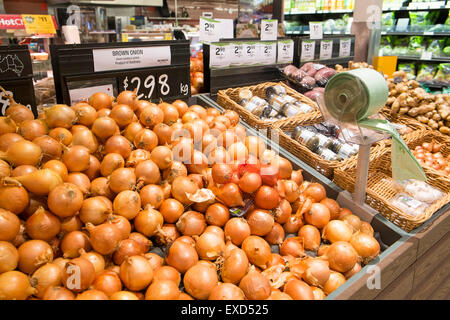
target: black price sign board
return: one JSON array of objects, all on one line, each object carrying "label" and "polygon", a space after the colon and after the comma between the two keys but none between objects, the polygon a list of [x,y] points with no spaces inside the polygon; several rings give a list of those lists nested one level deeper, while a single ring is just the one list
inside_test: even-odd
[{"label": "black price sign board", "polygon": [[59,45],[51,46],[51,52],[57,98],[58,103],[72,104],[77,102],[87,100],[93,93],[101,91],[114,96],[125,90],[137,91],[139,99],[155,101],[170,99],[178,99],[190,97],[190,54],[189,41],[180,40],[178,41],[157,41],[145,42],[69,45]]},{"label": "black price sign board", "polygon": [[138,99],[149,100],[164,100],[169,97],[185,97],[189,95],[190,87],[190,71],[189,66],[185,67],[165,67],[144,71],[135,71],[118,77],[119,91],[129,90],[132,91],[136,89],[138,97]]},{"label": "black price sign board", "polygon": [[[15,101],[29,107],[37,117],[37,112],[34,92],[32,64],[28,48],[27,46],[13,45],[8,46],[0,46],[0,85],[4,88],[8,95],[14,96]],[[4,115],[11,102],[5,97],[5,93],[1,90],[0,95],[0,111],[1,115]]]}]

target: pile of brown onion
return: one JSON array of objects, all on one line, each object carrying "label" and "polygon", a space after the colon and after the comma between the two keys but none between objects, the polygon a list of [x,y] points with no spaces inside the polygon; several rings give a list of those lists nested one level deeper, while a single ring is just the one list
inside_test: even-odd
[{"label": "pile of brown onion", "polygon": [[84,300],[205,299],[323,299],[379,254],[380,248],[371,226],[327,196],[323,185],[304,181],[301,170],[293,170],[291,163],[268,149],[260,138],[247,135],[235,112],[229,110],[221,114],[218,110],[197,105],[188,106],[184,101],[155,104],[137,99],[134,92],[124,91],[115,99],[103,93],[96,93],[87,101],[72,106],[56,105],[47,109],[35,120],[26,107],[15,102],[0,120],[0,299]]}]

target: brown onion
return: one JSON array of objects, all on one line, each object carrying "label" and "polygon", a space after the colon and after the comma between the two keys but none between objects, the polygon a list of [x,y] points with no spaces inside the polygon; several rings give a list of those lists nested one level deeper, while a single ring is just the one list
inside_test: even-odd
[{"label": "brown onion", "polygon": [[84,249],[80,249],[81,254],[80,257],[88,260],[93,264],[96,274],[98,274],[103,271],[104,271],[105,267],[105,260],[102,255],[94,251],[86,252],[85,253]]},{"label": "brown onion", "polygon": [[73,137],[72,133],[68,130],[64,128],[55,128],[51,130],[50,129],[49,136],[51,137],[57,141],[61,143],[66,146],[70,145],[72,143]]},{"label": "brown onion", "polygon": [[85,223],[91,223],[95,225],[98,225],[106,221],[108,215],[112,213],[112,205],[110,200],[105,197],[101,196],[89,198],[83,201],[80,209],[79,218]]},{"label": "brown onion", "polygon": [[145,257],[139,256],[133,256],[128,258],[121,264],[120,269],[120,278],[125,286],[130,290],[136,291],[140,291],[146,288],[151,282],[153,278],[153,270],[151,265]]},{"label": "brown onion", "polygon": [[129,220],[134,219],[139,212],[141,208],[141,199],[138,193],[134,191],[128,190],[124,190],[117,195],[114,200],[113,205],[113,210],[115,214],[120,215],[124,217]]},{"label": "brown onion", "polygon": [[352,227],[353,231],[353,233],[355,233],[360,230],[361,225],[361,221],[359,217],[353,214],[349,215],[348,215],[341,219],[342,220],[346,222]]},{"label": "brown onion", "polygon": [[12,244],[8,242],[4,241],[0,241],[0,274],[16,269],[17,266],[19,261],[19,254],[15,246]]},{"label": "brown onion", "polygon": [[62,152],[62,148],[59,142],[49,136],[44,135],[46,136],[41,136],[34,139],[33,143],[40,147],[43,155],[42,162],[46,162],[53,159],[59,159],[61,156]]},{"label": "brown onion", "polygon": [[345,283],[346,279],[345,278],[341,273],[333,271],[332,272],[331,270],[330,275],[328,280],[323,287],[323,291],[327,294],[331,294],[334,291],[340,286]]},{"label": "brown onion", "polygon": [[182,241],[177,239],[170,247],[166,258],[166,262],[168,265],[173,267],[183,274],[190,268],[198,262],[198,255],[196,251],[193,246]]},{"label": "brown onion", "polygon": [[288,238],[284,240],[280,247],[280,254],[283,256],[287,256],[289,255],[295,257],[301,257],[304,253],[304,249],[303,244],[301,238],[297,237],[292,237],[294,238]]},{"label": "brown onion", "polygon": [[117,248],[121,240],[121,234],[119,229],[114,223],[107,222],[96,226],[90,223],[86,223],[86,227],[90,234],[90,241],[92,246],[94,250],[101,254],[105,255],[113,253]]},{"label": "brown onion", "polygon": [[229,283],[219,283],[211,292],[209,298],[209,300],[245,300],[245,296],[243,292],[240,288],[233,284]]},{"label": "brown onion", "polygon": [[334,200],[329,198],[325,198],[319,202],[324,205],[329,209],[330,213],[330,220],[338,219],[339,218],[340,208],[339,204]]},{"label": "brown onion", "polygon": [[250,227],[251,234],[259,236],[263,236],[267,234],[271,231],[274,224],[274,220],[272,215],[266,210],[256,209],[252,211],[247,215],[247,221]]},{"label": "brown onion", "polygon": [[305,196],[311,198],[315,202],[319,202],[326,198],[326,191],[322,184],[316,183],[310,183],[303,193]]},{"label": "brown onion", "polygon": [[98,92],[94,94],[89,98],[88,103],[97,110],[99,110],[103,108],[111,108],[114,98],[105,93],[102,92]]},{"label": "brown onion", "polygon": [[231,240],[235,245],[241,245],[243,241],[251,235],[251,232],[250,227],[248,223],[245,219],[236,217],[231,219],[226,223],[224,230],[225,232],[225,236],[227,240]]},{"label": "brown onion", "polygon": [[114,253],[113,258],[114,263],[118,265],[122,264],[122,262],[126,260],[127,257],[131,257],[135,255],[140,255],[145,253],[143,246],[139,243],[134,240],[130,239],[126,239],[121,242],[118,248]]},{"label": "brown onion", "polygon": [[220,273],[222,281],[228,283],[238,284],[247,272],[249,265],[249,261],[246,254],[243,250],[239,248],[235,248],[228,253],[224,255],[225,260],[224,260],[223,264],[220,269]]},{"label": "brown onion", "polygon": [[121,240],[127,239],[130,236],[131,232],[131,227],[132,229],[130,222],[125,217],[117,215],[111,215],[108,217],[108,221],[113,224],[119,229],[121,236]]},{"label": "brown onion", "polygon": [[11,144],[5,154],[0,155],[2,159],[6,160],[15,166],[26,165],[31,165],[36,166],[39,162],[41,160],[42,152],[39,146],[29,141],[25,140],[20,140]]},{"label": "brown onion", "polygon": [[64,128],[69,129],[75,121],[76,117],[76,113],[73,109],[66,105],[58,104],[46,109],[45,110],[45,120],[47,124],[50,128],[60,127]]},{"label": "brown onion", "polygon": [[139,100],[137,100],[137,95],[136,91],[132,91],[127,90],[120,92],[120,93],[117,97],[117,103],[120,105],[124,105],[134,108],[135,103]]},{"label": "brown onion", "polygon": [[32,120],[26,120],[19,125],[19,129],[18,132],[27,140],[31,141],[39,137],[47,134],[48,130],[46,126],[40,120],[36,119]]},{"label": "brown onion", "polygon": [[374,230],[370,223],[369,223],[365,221],[361,221],[360,230],[360,232],[367,234],[371,236],[375,235],[374,234]]},{"label": "brown onion", "polygon": [[2,186],[0,189],[0,208],[7,210],[15,214],[19,214],[24,211],[27,207],[29,203],[29,196],[25,188],[17,186]]},{"label": "brown onion", "polygon": [[215,203],[208,207],[208,208],[205,214],[205,219],[208,224],[221,227],[225,225],[228,221],[230,216],[228,208],[223,205],[219,203]]},{"label": "brown onion", "polygon": [[99,146],[99,144],[96,137],[95,136],[90,130],[86,128],[85,130],[79,130],[73,134],[73,138],[72,145],[85,146],[83,147],[87,148],[90,153],[92,153],[96,152]]},{"label": "brown onion", "polygon": [[83,224],[79,218],[78,216],[73,216],[71,217],[65,218],[61,220],[61,232],[64,234],[74,231],[78,231],[82,229]]},{"label": "brown onion", "polygon": [[28,277],[24,273],[17,271],[10,271],[0,274],[0,296],[2,300],[25,300],[31,295],[36,293],[36,289],[31,286]]},{"label": "brown onion", "polygon": [[330,241],[332,243],[339,241],[344,241],[348,242],[351,239],[353,232],[350,225],[349,225],[343,221],[339,220],[332,220],[324,227],[323,232],[323,238],[326,240]]},{"label": "brown onion", "polygon": [[109,199],[113,199],[114,195],[112,191],[110,190],[109,186],[109,182],[107,178],[103,177],[100,177],[92,181],[91,186],[89,191],[92,196],[104,196],[108,198]]},{"label": "brown onion", "polygon": [[157,244],[161,246],[166,245],[173,243],[176,239],[180,237],[180,232],[179,234],[178,230],[174,224],[164,224],[161,228],[156,234],[155,237],[155,241]]},{"label": "brown onion", "polygon": [[199,263],[189,268],[184,276],[183,281],[185,289],[191,296],[197,299],[202,300],[207,300],[212,290],[217,286],[218,282],[218,278],[215,269],[206,265]]},{"label": "brown onion", "polygon": [[310,210],[304,214],[306,222],[320,229],[321,229],[327,225],[330,220],[330,212],[328,208],[324,205],[320,203],[313,203]]},{"label": "brown onion", "polygon": [[131,122],[125,129],[123,133],[122,133],[124,137],[128,139],[131,142],[133,142],[137,133],[143,129],[142,125],[138,122]]},{"label": "brown onion", "polygon": [[89,168],[90,160],[90,155],[89,151],[86,147],[79,145],[75,145],[65,150],[62,157],[62,160],[70,172],[78,172],[86,170]]},{"label": "brown onion", "polygon": [[116,134],[119,130],[119,128],[115,121],[111,118],[107,116],[100,117],[100,115],[94,122],[92,126],[92,133],[94,133],[100,140],[105,141],[110,137]]},{"label": "brown onion", "polygon": [[159,268],[154,272],[154,281],[163,280],[167,280],[172,281],[178,286],[181,280],[181,276],[179,272],[174,268],[170,266],[163,266]]},{"label": "brown onion", "polygon": [[110,297],[109,296],[110,300],[139,300],[139,299],[134,293],[127,291],[120,291],[113,293]]},{"label": "brown onion", "polygon": [[79,107],[75,109],[77,123],[83,125],[87,126],[91,126],[97,117],[97,113],[96,109],[91,106],[86,104]]},{"label": "brown onion", "polygon": [[5,116],[9,117],[18,124],[19,124],[26,120],[30,120],[34,119],[34,115],[32,111],[31,110],[25,106],[17,103],[13,103],[11,102],[10,106],[6,109]]},{"label": "brown onion", "polygon": [[144,255],[144,257],[148,260],[152,267],[152,270],[155,271],[159,268],[164,264],[164,259],[155,253],[149,252]]},{"label": "brown onion", "polygon": [[105,156],[100,165],[100,170],[101,174],[105,177],[107,177],[113,173],[116,169],[123,168],[125,164],[125,162],[123,158],[120,154],[116,153],[110,153],[106,155]]},{"label": "brown onion", "polygon": [[257,236],[249,236],[244,240],[242,244],[242,248],[247,255],[250,262],[255,265],[262,268],[266,267],[271,258],[271,252],[269,244],[263,239]]},{"label": "brown onion", "polygon": [[319,230],[315,227],[311,225],[306,225],[301,227],[298,233],[298,237],[302,240],[303,245],[306,250],[316,251],[320,248],[321,238]]},{"label": "brown onion", "polygon": [[67,263],[62,273],[62,282],[65,287],[73,292],[80,292],[84,291],[89,288],[95,279],[95,269],[93,265],[89,260],[82,258],[76,258]]},{"label": "brown onion", "polygon": [[59,217],[63,218],[70,217],[74,215],[79,211],[82,206],[83,200],[83,195],[79,188],[75,185],[70,183],[65,183],[56,187],[49,193],[48,198],[48,205],[50,210]]},{"label": "brown onion", "polygon": [[115,273],[111,271],[104,271],[99,274],[96,277],[92,285],[93,289],[101,291],[109,297],[113,294],[122,290],[122,284],[120,279],[118,275]]},{"label": "brown onion", "polygon": [[78,258],[81,254],[80,248],[88,252],[91,248],[89,237],[84,233],[80,231],[73,231],[66,234],[62,240],[60,247],[62,251],[65,258]]},{"label": "brown onion", "polygon": [[104,151],[106,154],[113,153],[117,153],[121,155],[124,159],[128,158],[133,148],[131,142],[130,142],[124,137],[120,135],[113,135],[107,140],[104,146]]},{"label": "brown onion", "polygon": [[310,286],[309,286],[304,282],[300,280],[296,279],[290,279],[286,284],[283,291],[295,300],[314,300],[314,297],[313,292]]},{"label": "brown onion", "polygon": [[211,232],[205,232],[197,239],[195,247],[200,259],[205,260],[216,260],[222,253],[225,247],[225,243],[223,237]]},{"label": "brown onion", "polygon": [[143,109],[140,113],[139,118],[142,125],[149,128],[153,128],[156,125],[163,122],[164,118],[164,113],[160,108],[155,105],[151,105]]},{"label": "brown onion", "polygon": [[288,220],[283,226],[284,229],[286,233],[297,233],[302,226],[304,225],[303,221],[301,217],[296,217],[295,215],[291,215]]},{"label": "brown onion", "polygon": [[339,241],[334,243],[330,246],[325,254],[329,262],[330,268],[336,271],[341,272],[346,272],[352,269],[357,262],[358,254],[354,248],[347,242]]},{"label": "brown onion", "polygon": [[60,267],[53,263],[47,263],[36,270],[33,274],[30,279],[31,285],[38,291],[34,294],[39,298],[43,298],[46,291],[49,287],[57,286],[61,284],[62,272]]},{"label": "brown onion", "polygon": [[29,240],[24,243],[18,248],[19,258],[19,262],[18,269],[23,272],[29,274],[33,273],[35,270],[44,264],[53,260],[53,253],[52,249],[48,243],[44,241],[40,240]]},{"label": "brown onion", "polygon": [[141,182],[146,185],[149,184],[155,184],[159,183],[161,178],[158,166],[151,160],[146,160],[137,164],[135,171],[136,176],[139,182]]},{"label": "brown onion", "polygon": [[[169,199],[164,200],[159,208],[160,213],[163,215],[164,221],[168,222],[169,223],[174,223],[178,221],[179,217],[183,214],[184,210],[184,206],[178,200],[171,198],[167,198]],[[206,215],[206,219],[208,219],[207,217]]]},{"label": "brown onion", "polygon": [[252,300],[265,300],[270,296],[271,290],[270,284],[269,280],[260,273],[255,271],[250,272],[244,276],[240,282],[239,287],[244,293],[247,299]]},{"label": "brown onion", "polygon": [[141,162],[147,160],[149,160],[151,156],[150,152],[147,151],[143,149],[136,149],[131,152],[126,162],[126,166],[129,167],[135,167]]},{"label": "brown onion", "polygon": [[112,172],[109,178],[109,186],[112,191],[116,193],[120,193],[122,191],[127,190],[131,190],[135,187],[136,183],[136,177],[135,172],[133,168],[119,168]]},{"label": "brown onion", "polygon": [[173,197],[177,200],[186,205],[190,204],[193,202],[192,201],[188,199],[186,193],[195,194],[199,188],[197,184],[191,179],[187,177],[181,176],[177,176],[174,180],[173,179],[171,192]]},{"label": "brown onion", "polygon": [[54,171],[60,175],[63,181],[66,181],[68,177],[68,170],[64,163],[59,160],[51,160],[47,162],[42,166],[42,169],[49,169]]},{"label": "brown onion", "polygon": [[5,133],[7,134],[0,135],[0,151],[6,152],[9,147],[9,146],[18,141],[24,140],[24,138],[18,134],[14,133]]},{"label": "brown onion", "polygon": [[90,159],[89,168],[83,172],[86,174],[90,180],[94,180],[96,178],[100,175],[100,161],[95,156],[91,155],[90,154]]},{"label": "brown onion", "polygon": [[156,278],[148,288],[145,295],[145,300],[177,300],[180,294],[179,288],[175,282],[168,280],[156,280]]},{"label": "brown onion", "polygon": [[79,189],[83,194],[83,195],[87,195],[89,193],[90,187],[91,187],[89,178],[86,174],[79,172],[73,172],[68,175],[66,182],[74,185],[78,187]]},{"label": "brown onion", "polygon": [[379,255],[380,251],[380,246],[377,240],[372,236],[361,232],[357,232],[351,237],[350,243],[356,251],[358,255],[358,259],[362,262],[367,263]]},{"label": "brown onion", "polygon": [[270,232],[266,234],[264,238],[269,244],[274,245],[280,244],[283,242],[285,235],[284,229],[283,228],[280,224],[276,223],[274,223],[272,228]]},{"label": "brown onion", "polygon": [[118,125],[118,126],[122,128],[126,126],[132,122],[134,114],[133,109],[128,106],[129,105],[123,104],[119,104],[115,106],[112,108],[110,116]]},{"label": "brown onion", "polygon": [[164,221],[163,217],[160,212],[149,207],[139,212],[134,221],[134,225],[136,230],[141,233],[148,237],[155,235],[158,230],[162,226]]},{"label": "brown onion", "polygon": [[255,204],[259,207],[263,209],[269,209],[267,210],[273,209],[279,205],[280,199],[278,192],[273,188],[268,186],[261,186],[256,193],[255,198]]},{"label": "brown onion", "polygon": [[163,179],[168,181],[169,183],[173,183],[173,182],[177,177],[182,176],[186,177],[187,175],[187,169],[184,165],[183,163],[177,161],[173,161],[171,165],[170,165],[168,169],[164,170],[163,175]]},{"label": "brown onion", "polygon": [[199,235],[203,232],[206,227],[205,219],[203,215],[195,211],[187,211],[180,217],[176,225],[179,231],[184,235],[192,236],[195,235]]},{"label": "brown onion", "polygon": [[60,221],[56,216],[45,210],[41,207],[30,217],[26,220],[26,231],[29,236],[33,239],[48,241],[55,237],[59,233],[61,228]]},{"label": "brown onion", "polygon": [[103,292],[98,290],[89,289],[77,295],[76,299],[74,300],[109,300],[108,296]]}]

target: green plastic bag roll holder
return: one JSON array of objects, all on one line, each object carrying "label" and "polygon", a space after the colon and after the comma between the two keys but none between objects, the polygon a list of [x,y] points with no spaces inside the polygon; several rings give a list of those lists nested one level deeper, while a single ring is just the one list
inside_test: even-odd
[{"label": "green plastic bag roll holder", "polygon": [[326,85],[324,95],[316,98],[325,122],[337,125],[341,132],[340,138],[346,142],[359,145],[357,168],[356,172],[355,191],[353,198],[355,202],[361,205],[365,203],[371,145],[376,142],[392,136],[392,172],[394,180],[416,179],[426,181],[426,176],[419,164],[394,127],[386,120],[380,118],[377,113],[385,106],[388,96],[388,89],[387,84],[383,76],[373,69],[362,68],[339,73],[332,77]]}]

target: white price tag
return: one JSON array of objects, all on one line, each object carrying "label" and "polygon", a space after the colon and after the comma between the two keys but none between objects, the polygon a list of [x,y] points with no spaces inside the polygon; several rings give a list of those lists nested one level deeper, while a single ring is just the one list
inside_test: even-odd
[{"label": "white price tag", "polygon": [[69,94],[71,103],[71,105],[73,105],[79,102],[86,101],[88,100],[90,96],[97,92],[105,93],[111,96],[113,96],[114,92],[112,83],[108,85],[104,85],[96,86],[85,88],[73,89],[69,90]]},{"label": "white price tag", "polygon": [[239,66],[245,64],[245,59],[244,46],[242,42],[239,42],[235,43],[230,43],[229,54],[230,52],[230,66]]},{"label": "white price tag", "polygon": [[424,35],[432,35],[435,33],[431,31],[427,31],[422,34]]},{"label": "white price tag", "polygon": [[320,44],[320,59],[322,60],[326,59],[330,59],[332,58],[333,44],[333,40],[322,40]]},{"label": "white price tag", "polygon": [[434,53],[427,51],[423,51],[425,52],[422,52],[421,56],[421,60],[431,60],[432,58],[432,54]]},{"label": "white price tag", "polygon": [[258,64],[260,49],[259,43],[255,42],[245,42],[247,43],[243,43],[243,47],[244,53],[243,58],[243,63],[247,65],[253,65]]},{"label": "white price tag", "polygon": [[278,54],[277,63],[280,64],[290,64],[293,62],[294,48],[294,44],[293,40],[282,40],[278,41]]},{"label": "white price tag", "polygon": [[309,61],[314,60],[315,50],[315,41],[313,40],[304,40],[302,41],[301,56],[301,61]]},{"label": "white price tag", "polygon": [[339,56],[340,57],[346,57],[350,56],[351,50],[351,39],[340,39]]},{"label": "white price tag", "polygon": [[399,18],[397,22],[396,29],[397,32],[406,32],[408,30],[409,18]]},{"label": "white price tag", "polygon": [[270,41],[277,40],[278,28],[278,20],[262,20],[261,23],[261,40],[266,41]]},{"label": "white price tag", "polygon": [[233,19],[215,19],[220,22],[219,26],[220,28],[220,38],[225,39],[230,39],[234,38],[234,28]]},{"label": "white price tag", "polygon": [[229,50],[232,46],[228,43],[211,43],[210,48],[210,67],[213,68],[225,68],[230,66],[230,57]]},{"label": "white price tag", "polygon": [[220,39],[221,30],[220,23],[219,21],[203,17],[201,17],[200,20],[200,24],[199,41],[202,42],[212,42],[219,41]]},{"label": "white price tag", "polygon": [[277,43],[275,42],[261,42],[260,45],[260,56],[259,63],[262,64],[266,65],[275,64],[276,62],[276,57],[277,51],[276,53],[277,47]]},{"label": "white price tag", "polygon": [[127,69],[132,69],[170,65],[171,63],[171,51],[170,46],[162,46],[158,47],[144,47],[124,48],[102,49],[92,49],[94,65],[94,71],[96,72]]},{"label": "white price tag", "polygon": [[322,39],[323,37],[323,32],[322,23],[320,22],[309,22],[310,32],[310,39]]}]

